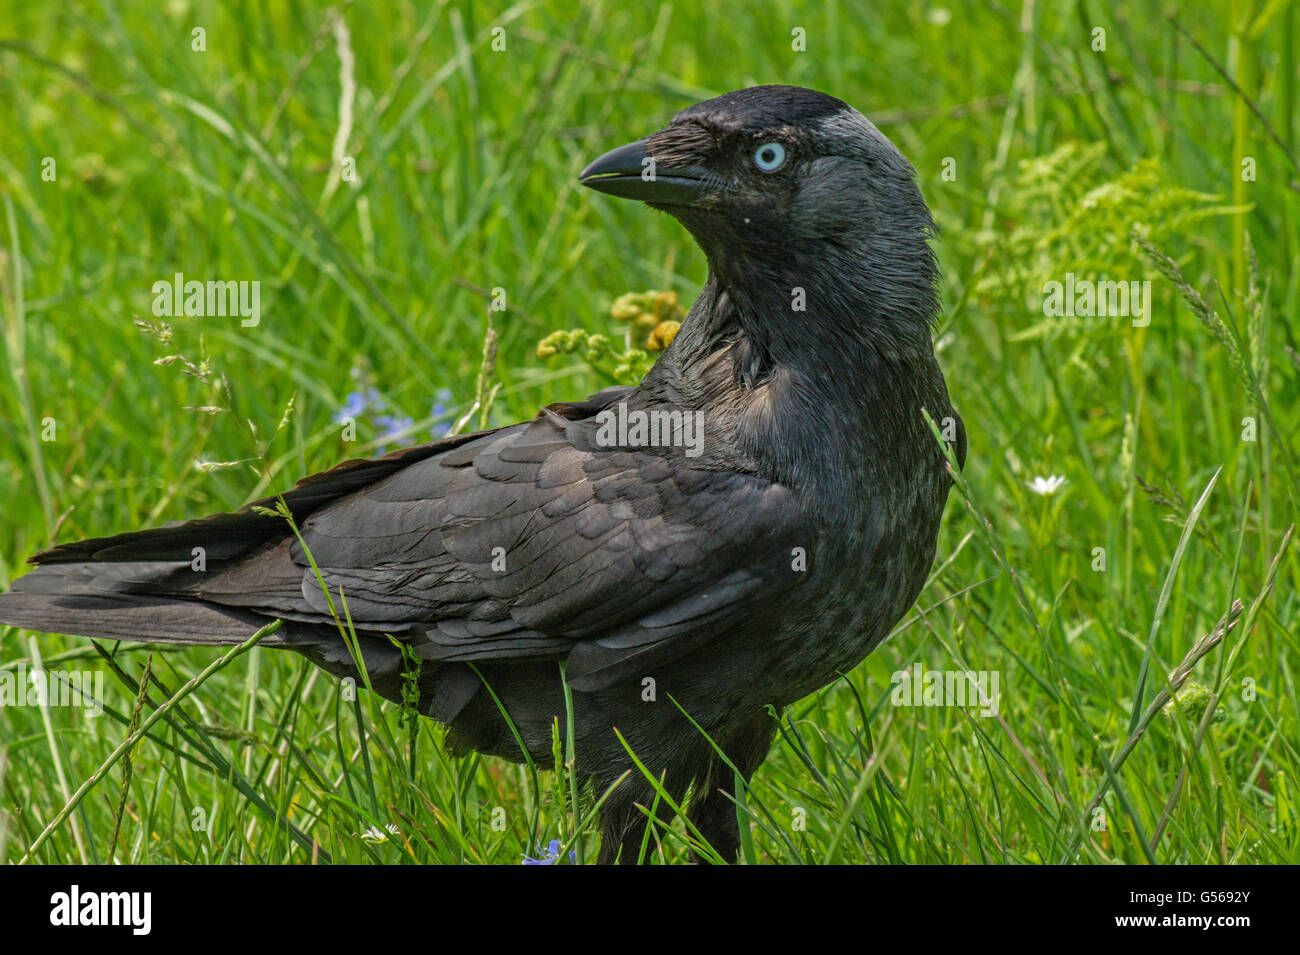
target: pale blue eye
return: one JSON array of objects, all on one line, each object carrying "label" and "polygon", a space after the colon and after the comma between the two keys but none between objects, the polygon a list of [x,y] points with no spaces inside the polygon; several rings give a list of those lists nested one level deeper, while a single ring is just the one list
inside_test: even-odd
[{"label": "pale blue eye", "polygon": [[761,144],[756,150],[753,157],[755,164],[762,172],[769,173],[778,170],[786,163],[786,151],[782,144],[775,142]]}]

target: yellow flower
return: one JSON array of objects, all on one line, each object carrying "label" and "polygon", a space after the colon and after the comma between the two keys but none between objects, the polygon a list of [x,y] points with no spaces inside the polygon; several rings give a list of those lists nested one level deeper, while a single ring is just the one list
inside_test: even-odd
[{"label": "yellow flower", "polygon": [[680,321],[663,321],[658,324],[650,334],[646,344],[647,351],[661,351],[666,349],[674,339],[680,327]]},{"label": "yellow flower", "polygon": [[644,311],[644,296],[640,293],[628,292],[616,299],[610,309],[611,316],[618,321],[628,321],[634,319]]},{"label": "yellow flower", "polygon": [[663,291],[654,294],[652,311],[656,318],[662,321],[670,319],[676,320],[680,318],[681,310],[678,303],[678,294],[673,291]]}]

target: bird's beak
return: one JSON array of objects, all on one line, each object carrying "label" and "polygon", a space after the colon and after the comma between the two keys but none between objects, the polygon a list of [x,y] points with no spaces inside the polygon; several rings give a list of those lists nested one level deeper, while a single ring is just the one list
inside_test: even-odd
[{"label": "bird's beak", "polygon": [[583,185],[613,196],[635,199],[657,205],[690,205],[705,193],[711,175],[708,170],[697,166],[670,168],[662,164],[657,164],[647,148],[648,140],[643,139],[615,149],[598,158],[583,170],[579,178]]}]

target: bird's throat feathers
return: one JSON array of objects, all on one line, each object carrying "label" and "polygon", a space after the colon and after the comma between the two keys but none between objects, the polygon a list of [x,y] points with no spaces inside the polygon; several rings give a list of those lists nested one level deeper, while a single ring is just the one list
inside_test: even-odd
[{"label": "bird's throat feathers", "polygon": [[850,468],[855,481],[868,477],[860,462],[889,460],[890,444],[905,435],[914,447],[922,438],[921,406],[935,415],[948,414],[948,396],[932,350],[931,328],[938,309],[933,255],[922,241],[910,270],[874,272],[843,258],[844,250],[830,249],[816,266],[793,257],[786,263],[748,264],[740,282],[710,261],[710,276],[680,331],[645,383],[673,381],[672,393],[716,407],[721,401],[732,407],[732,437],[740,450],[761,462],[768,477],[782,481],[804,481],[810,486],[847,477],[839,472]]},{"label": "bird's throat feathers", "polygon": [[869,402],[878,396],[872,378],[907,373],[908,366],[933,362],[932,327],[938,316],[937,265],[923,234],[909,247],[899,242],[885,255],[866,254],[857,246],[825,243],[812,254],[793,252],[783,259],[755,259],[741,253],[709,257],[710,275],[671,348],[662,358],[689,376],[694,364],[713,365],[717,352],[726,352],[737,384],[752,391],[779,374],[802,382],[813,400],[841,401],[854,398]]}]

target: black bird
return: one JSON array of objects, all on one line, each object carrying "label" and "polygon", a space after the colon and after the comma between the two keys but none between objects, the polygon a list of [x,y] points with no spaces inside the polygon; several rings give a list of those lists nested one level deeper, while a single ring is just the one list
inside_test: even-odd
[{"label": "black bird", "polygon": [[[704,730],[748,779],[766,757],[780,711],[860,663],[910,607],[927,577],[951,480],[924,408],[964,461],[965,436],[932,349],[931,326],[938,314],[932,219],[907,160],[870,122],[840,99],[794,86],[762,86],[736,91],[683,110],[662,130],[598,158],[580,176],[584,185],[669,212],[689,230],[708,259],[708,280],[677,335],[641,384],[546,408],[530,421],[344,464],[306,479],[283,497],[331,593],[344,592],[371,681],[379,694],[400,701],[403,661],[388,633],[419,655],[420,711],[448,727],[449,745],[522,762],[520,746],[493,697],[500,700],[536,764],[550,766],[552,721],[565,715],[561,669],[572,692],[577,766],[599,794],[630,770],[602,808],[601,862],[636,861],[654,793],[615,735],[615,729],[679,804],[690,793],[688,817],[722,857],[734,860],[739,844],[733,776],[700,730]],[[237,644],[275,618],[286,623],[263,644],[292,649],[339,677],[359,677],[303,548],[268,498],[237,512],[58,547],[31,558],[38,566],[0,597],[0,621],[31,629],[101,638],[207,645]],[[193,570],[195,547],[206,553],[206,570]]]}]

